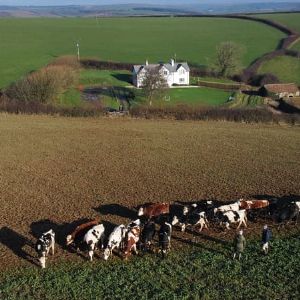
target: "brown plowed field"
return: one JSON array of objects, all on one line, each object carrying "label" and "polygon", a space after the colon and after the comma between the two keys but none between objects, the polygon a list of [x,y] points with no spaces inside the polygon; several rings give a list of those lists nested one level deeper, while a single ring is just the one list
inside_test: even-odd
[{"label": "brown plowed field", "polygon": [[[275,125],[254,125],[220,122],[191,122],[123,119],[79,119],[39,116],[15,116],[1,114],[0,119],[0,268],[34,264],[32,244],[36,235],[51,225],[57,232],[58,243],[62,244],[64,235],[75,226],[76,221],[101,215],[108,225],[127,221],[131,217],[136,217],[132,207],[141,203],[153,201],[164,201],[214,199],[226,201],[241,198],[300,195],[300,128]],[[200,236],[204,245],[206,241],[217,239],[221,241],[224,234],[215,229],[211,229]],[[57,258],[68,259],[83,259],[58,246]],[[184,246],[191,236],[175,233],[177,240],[174,247]],[[252,223],[246,233],[250,234],[253,228],[257,234],[259,225]]]}]

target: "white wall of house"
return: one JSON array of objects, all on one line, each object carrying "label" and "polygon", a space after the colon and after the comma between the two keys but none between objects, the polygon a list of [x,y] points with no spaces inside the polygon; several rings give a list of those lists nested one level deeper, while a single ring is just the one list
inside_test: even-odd
[{"label": "white wall of house", "polygon": [[[167,68],[163,66],[160,70],[161,74],[163,75],[166,80],[169,87],[170,87],[175,84],[182,85],[189,85],[189,72],[185,70],[186,69],[181,66],[176,72],[170,72]],[[134,73],[133,76],[133,83],[137,88],[142,87],[143,81],[145,77],[146,72],[145,70],[141,70],[138,74]]]}]

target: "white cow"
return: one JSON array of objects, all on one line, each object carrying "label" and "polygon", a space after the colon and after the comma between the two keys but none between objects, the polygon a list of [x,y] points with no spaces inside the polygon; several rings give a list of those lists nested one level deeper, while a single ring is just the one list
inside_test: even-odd
[{"label": "white cow", "polygon": [[104,252],[104,260],[107,260],[112,253],[113,249],[116,248],[118,249],[123,247],[124,240],[127,232],[126,226],[122,224],[114,228],[113,232],[110,234],[107,247]]},{"label": "white cow", "polygon": [[227,211],[222,213],[221,221],[220,225],[225,225],[226,229],[229,229],[230,224],[239,223],[237,229],[240,228],[241,224],[244,224],[245,227],[247,227],[247,221],[246,210],[241,210],[237,211]]},{"label": "white cow", "polygon": [[223,205],[218,207],[214,209],[214,212],[215,214],[219,212],[234,211],[238,211],[240,207],[240,200],[238,200],[238,201],[232,204]]},{"label": "white cow", "polygon": [[100,225],[93,226],[85,235],[83,239],[83,243],[84,242],[87,244],[88,248],[88,254],[91,262],[93,259],[94,251],[100,240],[101,244],[101,248],[103,247],[104,233],[105,229],[103,224],[98,224]]}]

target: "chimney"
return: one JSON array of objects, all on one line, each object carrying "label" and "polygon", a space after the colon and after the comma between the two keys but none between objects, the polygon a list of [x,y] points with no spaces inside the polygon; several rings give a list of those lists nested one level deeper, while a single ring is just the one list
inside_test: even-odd
[{"label": "chimney", "polygon": [[173,60],[172,58],[170,62],[171,66],[174,66],[175,64],[174,58]]},{"label": "chimney", "polygon": [[145,65],[148,66],[148,60],[146,60]]}]

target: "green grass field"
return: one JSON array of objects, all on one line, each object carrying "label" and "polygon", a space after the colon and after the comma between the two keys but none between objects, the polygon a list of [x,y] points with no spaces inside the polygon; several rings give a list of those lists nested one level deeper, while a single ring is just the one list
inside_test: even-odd
[{"label": "green grass field", "polygon": [[300,32],[300,13],[278,13],[274,14],[259,14],[258,16],[262,18],[270,19],[278,22],[289,27],[290,28]]},{"label": "green grass field", "polygon": [[102,86],[123,86],[121,87],[133,85],[132,84],[132,76],[130,72],[122,70],[112,71],[108,70],[104,70],[98,71],[100,70],[86,69],[82,69],[80,72],[80,84],[87,86],[101,85]]},{"label": "green grass field", "polygon": [[[300,13],[277,13],[275,14],[266,14],[258,15],[259,17],[273,20],[278,22],[289,27],[290,28],[299,32],[300,34]],[[300,51],[300,41],[299,41],[293,45],[292,48],[292,49]]]},{"label": "green grass field", "polygon": [[266,258],[260,254],[260,244],[254,241],[250,242],[241,262],[231,260],[232,252],[230,242],[226,246],[214,245],[216,246],[197,244],[189,251],[183,250],[171,254],[167,259],[163,260],[154,255],[145,257],[131,258],[131,262],[113,261],[105,262],[97,260],[93,263],[69,264],[63,263],[54,267],[50,267],[44,271],[31,268],[17,272],[11,272],[4,276],[0,277],[0,298],[5,299],[90,299],[223,299],[300,299],[299,274],[300,256],[298,251],[293,251],[300,248],[300,240],[296,236],[285,239],[277,239],[271,243],[271,252]]},{"label": "green grass field", "polygon": [[258,72],[261,74],[264,73],[271,73],[275,75],[283,82],[293,83],[293,82],[298,84],[299,86],[300,84],[300,59],[292,57],[286,56],[280,56],[266,62],[261,66]]},{"label": "green grass field", "polygon": [[206,65],[213,60],[216,45],[221,42],[231,40],[245,47],[245,54],[242,62],[246,66],[255,59],[265,53],[275,49],[279,41],[284,35],[279,31],[263,24],[243,20],[207,18],[105,18],[96,20],[87,18],[49,19],[44,18],[28,19],[17,19],[1,18],[0,23],[1,49],[0,64],[0,88],[19,78],[26,73],[39,68],[60,55],[76,54],[75,44],[79,40],[82,57],[97,57],[104,60],[111,60],[127,62],[144,62],[146,58],[151,62],[164,61],[168,60],[176,53],[178,60],[186,60],[193,63]]}]

